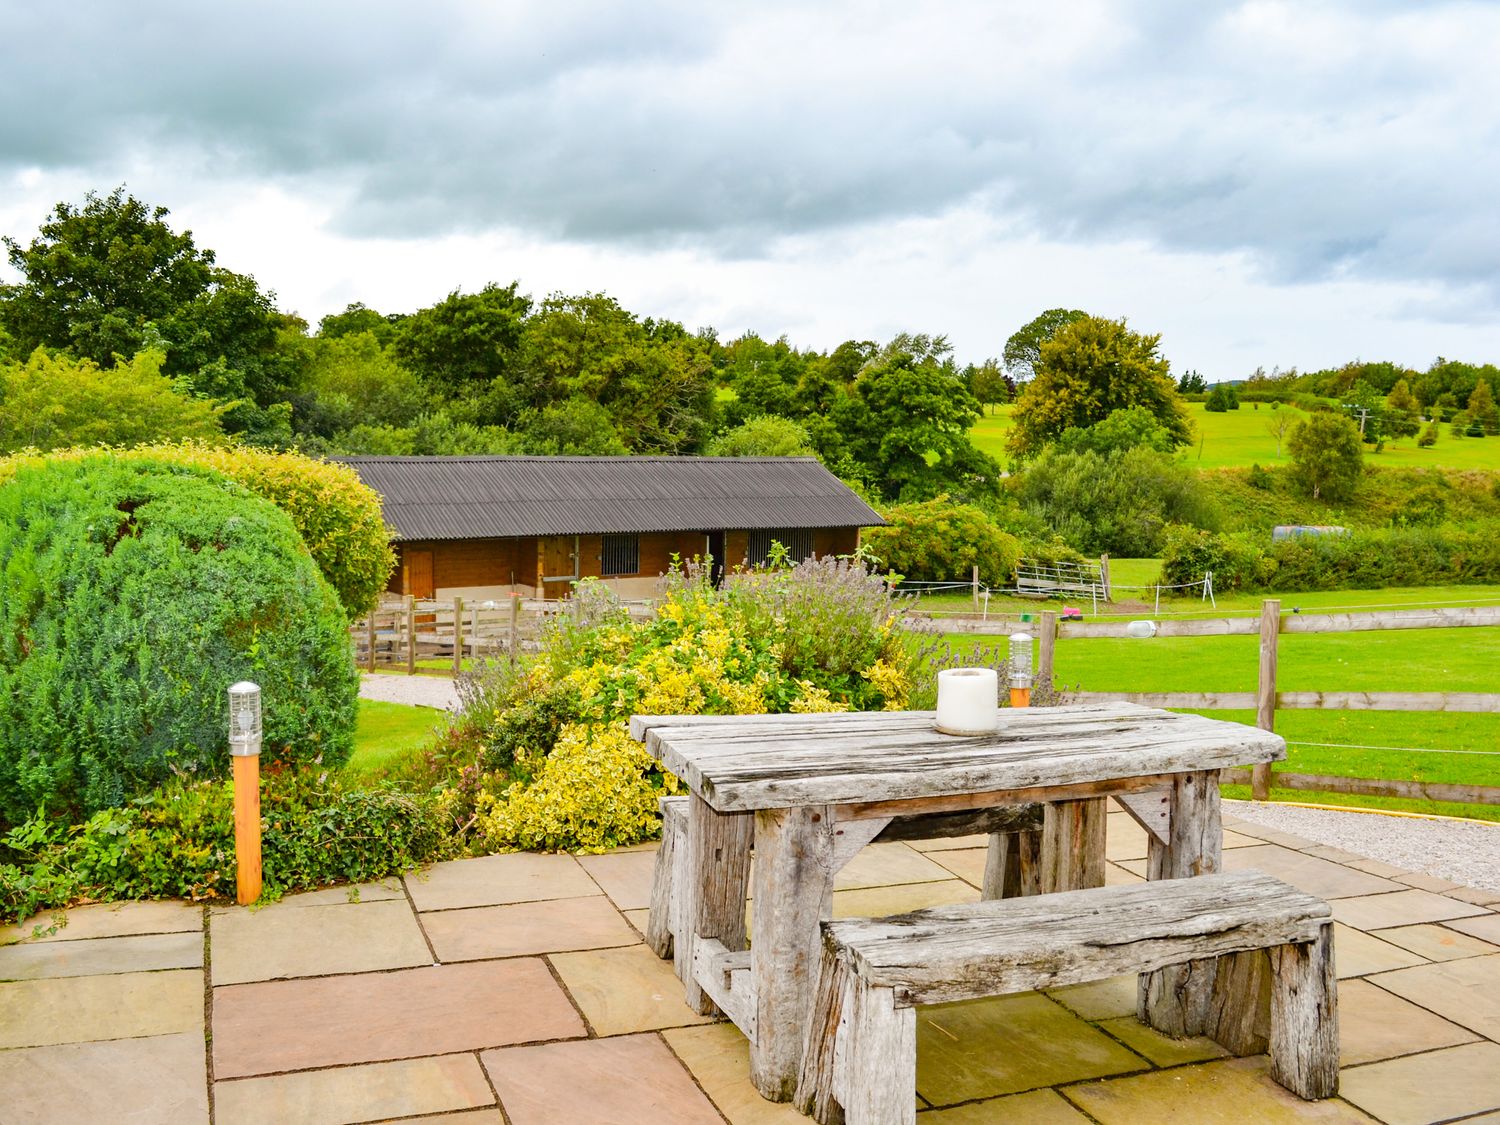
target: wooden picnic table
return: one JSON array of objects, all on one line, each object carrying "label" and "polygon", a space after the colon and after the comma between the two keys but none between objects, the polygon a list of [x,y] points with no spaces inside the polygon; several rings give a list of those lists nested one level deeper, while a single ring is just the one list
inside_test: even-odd
[{"label": "wooden picnic table", "polygon": [[[753,1082],[765,1097],[786,1102],[794,1093],[816,985],[821,921],[830,916],[835,875],[891,818],[1046,802],[1040,859],[1042,891],[1061,891],[1103,885],[1105,799],[1116,796],[1149,831],[1149,878],[1173,878],[1218,872],[1222,847],[1218,771],[1284,759],[1285,740],[1257,728],[1123,703],[1092,703],[1048,708],[1002,709],[996,732],[976,737],[940,735],[927,711],[694,717],[634,716],[630,733],[690,790],[682,919],[688,1000],[701,1011],[722,1010],[750,1040]],[[1201,979],[1179,966],[1143,976],[1142,1007],[1152,1025],[1175,1035],[1203,1024],[1202,1008],[1212,1002]],[[754,845],[754,944],[747,953],[744,914]]]}]

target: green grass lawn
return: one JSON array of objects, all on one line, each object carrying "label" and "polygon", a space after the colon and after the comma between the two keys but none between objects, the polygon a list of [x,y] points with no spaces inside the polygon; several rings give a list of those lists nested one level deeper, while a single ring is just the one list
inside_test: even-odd
[{"label": "green grass lawn", "polygon": [[408,754],[429,742],[435,732],[447,725],[447,714],[434,709],[361,699],[355,733],[355,748],[346,769],[355,775],[363,777],[379,774]]},{"label": "green grass lawn", "polygon": [[[1202,403],[1188,403],[1189,412],[1197,429],[1198,441],[1178,454],[1187,464],[1204,469],[1258,464],[1269,466],[1289,463],[1284,449],[1278,457],[1276,440],[1267,430],[1268,423],[1281,411],[1290,411],[1297,419],[1306,415],[1295,407],[1283,405],[1273,412],[1268,404],[1242,404],[1240,410],[1209,414]],[[1500,438],[1451,438],[1451,426],[1442,425],[1438,443],[1429,449],[1418,449],[1415,436],[1388,443],[1380,454],[1367,447],[1367,465],[1467,469],[1500,469]],[[1008,464],[1010,459],[1004,447],[1012,406],[1001,406],[988,413],[969,431],[977,447]]]}]

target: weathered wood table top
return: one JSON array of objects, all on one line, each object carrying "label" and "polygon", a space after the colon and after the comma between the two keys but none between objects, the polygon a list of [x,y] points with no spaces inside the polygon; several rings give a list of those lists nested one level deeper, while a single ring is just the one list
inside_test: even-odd
[{"label": "weathered wood table top", "polygon": [[1252,727],[1124,703],[1092,703],[1047,708],[1001,709],[996,733],[973,737],[945,735],[935,731],[933,711],[717,716],[634,716],[630,731],[667,768],[720,813],[828,804],[855,805],[1021,789],[1080,785],[1280,761],[1286,757],[1284,738]]}]

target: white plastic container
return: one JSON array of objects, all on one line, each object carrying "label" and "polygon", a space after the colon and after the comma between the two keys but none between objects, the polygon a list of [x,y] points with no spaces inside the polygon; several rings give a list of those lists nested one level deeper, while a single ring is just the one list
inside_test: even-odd
[{"label": "white plastic container", "polygon": [[975,735],[993,733],[998,726],[998,676],[993,668],[961,668],[940,671],[938,678],[936,729],[942,733],[956,735]]}]

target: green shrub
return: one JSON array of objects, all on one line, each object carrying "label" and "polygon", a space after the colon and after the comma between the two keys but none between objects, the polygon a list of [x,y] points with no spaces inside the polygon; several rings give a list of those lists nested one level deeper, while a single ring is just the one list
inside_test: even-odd
[{"label": "green shrub", "polygon": [[[232,897],[236,891],[232,785],[222,782],[172,782],[120,808],[101,811],[71,829],[38,814],[13,830],[0,843],[0,887],[0,920],[23,919],[40,911],[63,908],[75,900],[105,901],[167,897],[201,900]],[[415,797],[391,789],[353,790],[317,770],[290,770],[267,774],[261,784],[263,885],[266,898],[343,881],[360,882],[386,877],[450,854],[451,841],[433,797]]]},{"label": "green shrub", "polygon": [[351,751],[357,688],[343,613],[286,515],[219,474],[180,465],[98,455],[21,468],[0,492],[0,819],[18,823],[44,802],[52,815],[77,816],[118,804],[167,780],[174,771],[217,773],[227,767],[226,687],[237,680],[250,679],[262,686],[265,716],[264,761],[342,763]]},{"label": "green shrub", "polygon": [[[113,458],[178,464],[216,470],[274,504],[288,516],[351,618],[368,613],[378,602],[395,562],[378,497],[348,466],[315,460],[294,452],[278,452],[245,446],[216,447],[192,442],[141,446],[128,451],[111,451]],[[52,452],[44,458],[31,453],[0,460],[0,485],[22,466],[67,459],[76,460],[98,456],[99,451],[79,448]]]},{"label": "green shrub", "polygon": [[992,587],[1010,584],[1020,555],[1019,541],[999,528],[985,513],[976,507],[952,502],[946,495],[931,500],[897,505],[882,512],[890,526],[869,529],[864,536],[864,545],[881,566],[914,581],[969,581],[974,565],[979,567],[980,581]]},{"label": "green shrub", "polygon": [[1291,477],[1305,493],[1314,499],[1333,501],[1347,500],[1355,493],[1363,470],[1360,430],[1348,416],[1328,413],[1313,415],[1298,422],[1287,437],[1286,446],[1292,460]]},{"label": "green shrub", "polygon": [[1240,409],[1240,402],[1239,397],[1234,387],[1228,384],[1218,384],[1208,394],[1205,403],[1205,411],[1210,412],[1216,412],[1220,413]]}]

